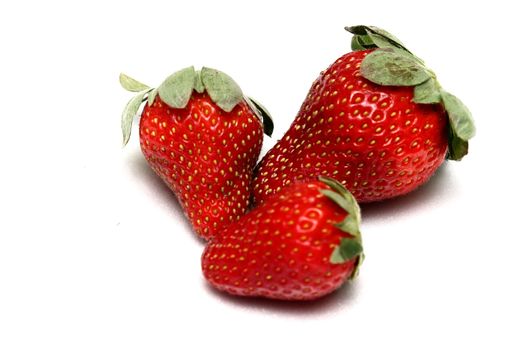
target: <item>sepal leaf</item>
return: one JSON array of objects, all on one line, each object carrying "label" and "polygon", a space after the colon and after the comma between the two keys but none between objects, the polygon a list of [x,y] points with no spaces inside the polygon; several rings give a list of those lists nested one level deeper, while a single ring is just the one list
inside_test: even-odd
[{"label": "sepal leaf", "polygon": [[354,35],[351,40],[351,47],[352,51],[360,51],[368,49],[360,42],[360,36]]},{"label": "sepal leaf", "polygon": [[447,156],[446,156],[448,160],[457,160],[457,161],[461,160],[464,156],[468,154],[469,143],[465,140],[463,140],[455,135],[452,129],[449,130],[448,149]]},{"label": "sepal leaf", "polygon": [[250,97],[245,97],[245,100],[252,110],[258,117],[262,121],[264,133],[271,138],[274,128],[274,126],[272,118],[268,110],[260,103],[254,99]]},{"label": "sepal leaf", "polygon": [[420,84],[431,78],[428,71],[414,56],[399,49],[389,48],[385,49],[378,49],[367,55],[361,63],[360,72],[365,78],[379,85],[396,86],[415,86]]},{"label": "sepal leaf", "polygon": [[129,101],[126,105],[122,114],[121,122],[121,126],[123,138],[123,145],[126,145],[130,138],[133,119],[138,112],[139,108],[143,101],[145,95],[151,90],[145,89],[139,93],[131,99]]},{"label": "sepal leaf", "polygon": [[320,176],[319,180],[329,186],[331,190],[321,190],[319,191],[332,200],[347,212],[347,215],[343,221],[335,224],[335,226],[348,234],[348,237],[343,237],[338,246],[334,248],[330,258],[331,263],[337,264],[346,262],[352,259],[356,259],[354,270],[348,278],[353,279],[358,275],[358,270],[364,258],[361,235],[359,227],[361,219],[360,209],[358,204],[353,195],[340,183],[336,180]]},{"label": "sepal leaf", "polygon": [[[347,201],[342,195],[331,190],[326,190],[322,189],[324,190],[320,190],[321,193],[332,200],[342,208],[348,213],[347,217],[345,218],[343,222],[336,224],[336,226],[346,232],[351,234],[358,235],[359,233],[360,214],[353,209],[353,204]],[[349,223],[349,221],[353,221],[353,224]]]},{"label": "sepal leaf", "polygon": [[334,225],[339,228],[343,231],[348,232],[355,234],[360,234],[359,221],[354,217],[350,215],[348,215],[343,221],[336,224]]},{"label": "sepal leaf", "polygon": [[471,139],[475,134],[475,126],[472,117],[471,113],[465,105],[455,96],[443,90],[441,94],[443,100],[444,106],[449,116],[450,126],[454,132],[455,136],[465,141]]},{"label": "sepal leaf", "polygon": [[436,104],[441,102],[441,90],[439,85],[435,79],[432,78],[414,87],[414,93],[413,102],[421,104]]},{"label": "sepal leaf", "polygon": [[442,101],[449,118],[449,137],[447,159],[452,160],[461,160],[468,152],[468,140],[474,136],[476,131],[474,122],[471,114],[467,107],[455,96],[443,90],[441,92]]},{"label": "sepal leaf", "polygon": [[195,69],[191,66],[174,73],[167,78],[157,89],[158,93],[163,101],[171,107],[176,108],[184,108],[187,104],[191,96],[195,82]]},{"label": "sepal leaf", "polygon": [[195,78],[194,89],[199,93],[203,93],[205,89],[204,85],[203,85],[201,77],[201,73],[200,71],[196,71],[195,74]]},{"label": "sepal leaf", "polygon": [[341,239],[339,246],[335,247],[332,253],[330,258],[330,262],[336,264],[344,263],[355,258],[360,255],[363,251],[362,244],[358,240],[350,238],[345,237]]},{"label": "sepal leaf", "polygon": [[350,280],[352,280],[356,278],[359,274],[360,269],[362,264],[365,259],[365,254],[363,253],[361,253],[356,259],[354,270],[349,277]]},{"label": "sepal leaf", "polygon": [[374,48],[374,47],[381,48],[396,48],[401,49],[410,53],[410,52],[403,44],[399,39],[385,30],[377,27],[372,26],[356,25],[358,26],[345,27],[345,29],[356,36],[353,37],[357,37],[360,44],[362,44],[360,49],[357,45],[355,50],[353,45],[352,48],[355,51]]},{"label": "sepal leaf", "polygon": [[122,87],[126,90],[132,92],[140,92],[147,89],[150,89],[150,87],[130,77],[123,73],[120,73],[119,77],[119,81]]},{"label": "sepal leaf", "polygon": [[[360,208],[355,198],[342,184],[335,180],[327,177],[320,176],[319,180],[329,186],[332,190],[321,190],[322,193],[331,199],[347,212],[347,216],[343,222],[336,224],[344,231],[353,235],[360,235],[359,227],[361,223],[361,213]],[[354,224],[349,224],[348,220],[353,220]]]},{"label": "sepal leaf", "polygon": [[215,69],[203,67],[201,71],[201,76],[202,82],[211,99],[222,109],[227,112],[230,112],[237,104],[243,100],[243,96],[242,91],[235,81],[231,77],[224,73]]},{"label": "sepal leaf", "polygon": [[158,88],[156,88],[152,90],[148,93],[147,103],[148,101],[148,106],[152,106],[156,97],[158,94]]}]

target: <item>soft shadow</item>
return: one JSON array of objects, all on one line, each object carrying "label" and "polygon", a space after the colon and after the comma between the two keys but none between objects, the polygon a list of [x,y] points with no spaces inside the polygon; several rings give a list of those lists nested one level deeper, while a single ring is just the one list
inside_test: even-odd
[{"label": "soft shadow", "polygon": [[237,296],[219,291],[203,280],[203,283],[210,294],[224,302],[239,307],[252,310],[274,313],[286,314],[294,316],[317,316],[321,314],[333,313],[342,308],[348,307],[355,300],[359,290],[358,280],[354,281],[348,282],[332,293],[319,299],[311,301],[290,301],[267,299],[260,297],[256,298]]},{"label": "soft shadow", "polygon": [[405,195],[391,199],[379,202],[360,204],[361,208],[363,220],[372,220],[386,217],[390,217],[394,215],[401,215],[408,212],[418,210],[438,200],[448,192],[453,191],[453,187],[452,174],[446,161],[442,166],[440,166],[431,178],[424,184],[415,190]]},{"label": "soft shadow", "polygon": [[175,215],[177,222],[185,227],[185,231],[192,233],[192,237],[201,244],[206,242],[195,233],[189,221],[186,217],[175,195],[164,182],[150,167],[140,152],[136,153],[135,152],[130,155],[126,161],[129,168],[137,178],[137,180],[147,184],[163,204]]}]

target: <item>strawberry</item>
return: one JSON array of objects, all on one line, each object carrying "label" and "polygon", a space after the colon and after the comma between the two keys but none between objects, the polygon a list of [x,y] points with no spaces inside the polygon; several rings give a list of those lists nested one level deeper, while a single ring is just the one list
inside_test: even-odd
[{"label": "strawberry", "polygon": [[211,238],[221,226],[239,219],[246,212],[249,202],[252,173],[261,149],[263,137],[263,125],[260,119],[264,120],[266,134],[271,134],[272,122],[262,105],[243,95],[238,85],[227,75],[217,70],[204,67],[201,71],[195,71],[192,66],[170,75],[158,88],[153,89],[121,73],[120,82],[125,89],[138,93],[127,105],[122,116],[122,128],[125,145],[130,137],[132,122],[142,103],[147,99],[141,114],[139,132],[141,149],[150,166],[175,194],[196,233],[205,240]]},{"label": "strawberry", "polygon": [[342,285],[346,279],[356,277],[358,267],[363,258],[361,236],[359,231],[360,213],[357,203],[351,194],[339,183],[331,179],[319,177],[319,180],[303,183],[295,183],[269,199],[215,236],[206,248],[202,256],[202,270],[207,281],[216,288],[234,295],[263,297],[275,299],[294,300],[309,300],[318,298],[330,293]]},{"label": "strawberry", "polygon": [[442,89],[433,73],[396,38],[387,32],[375,27],[357,26],[345,29],[355,34],[352,41],[353,52],[343,55],[321,74],[313,84],[295,120],[284,136],[266,155],[257,167],[254,189],[254,202],[259,203],[293,182],[322,175],[333,177],[347,187],[359,202],[378,201],[408,193],[427,181],[445,159],[459,160],[468,152],[468,140],[474,135],[475,129],[470,113],[460,100]]}]

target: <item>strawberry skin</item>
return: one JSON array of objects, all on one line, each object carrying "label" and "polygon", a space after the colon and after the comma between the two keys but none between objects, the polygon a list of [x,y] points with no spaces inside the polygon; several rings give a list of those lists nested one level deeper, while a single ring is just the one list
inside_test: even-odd
[{"label": "strawberry skin", "polygon": [[158,88],[154,89],[122,74],[121,83],[123,87],[138,94],[129,101],[123,114],[122,125],[125,144],[129,139],[133,117],[148,96],[141,114],[139,132],[141,149],[149,165],[174,193],[197,234],[204,239],[210,239],[222,226],[239,219],[248,208],[251,189],[252,173],[261,149],[263,137],[263,124],[260,119],[265,120],[265,131],[271,133],[270,120],[264,108],[251,99],[242,95],[241,90],[231,78],[222,72],[208,68],[197,71],[190,67],[170,75]]},{"label": "strawberry skin", "polygon": [[295,120],[283,138],[266,155],[258,168],[254,190],[255,201],[260,202],[291,182],[321,175],[333,177],[349,188],[358,201],[367,202],[384,199],[410,192],[426,181],[443,162],[447,148],[447,119],[444,111],[439,105],[423,105],[412,102],[413,93],[411,87],[384,87],[370,82],[359,74],[360,63],[369,51],[359,51],[345,54],[326,70],[314,83]]},{"label": "strawberry skin", "polygon": [[193,93],[186,107],[181,109],[172,108],[166,104],[157,96],[152,106],[145,105],[140,122],[140,144],[144,155],[151,167],[164,181],[175,194],[197,233],[208,240],[223,224],[238,220],[248,207],[251,187],[252,171],[261,150],[263,134],[260,122],[245,102],[241,102],[230,112],[226,112],[217,107],[207,94]]},{"label": "strawberry skin", "polygon": [[[287,300],[309,300],[318,298],[330,293],[339,287],[350,277],[355,275],[359,262],[362,258],[360,249],[337,263],[332,262],[334,251],[344,239],[354,243],[360,248],[360,235],[358,231],[353,235],[337,227],[337,223],[344,221],[349,213],[320,191],[330,191],[329,186],[319,180],[307,183],[297,183],[288,187],[231,225],[213,239],[206,248],[202,257],[202,269],[205,277],[215,288],[234,295],[262,297]],[[355,212],[355,221],[360,220]],[[346,196],[351,196],[345,190]]]},{"label": "strawberry skin", "polygon": [[[343,55],[321,74],[313,84],[295,120],[284,136],[265,156],[257,167],[254,188],[254,202],[259,203],[294,182],[322,175],[331,177],[339,181],[349,189],[359,202],[379,201],[408,193],[427,181],[443,162],[448,151],[458,149],[456,159],[466,154],[466,141],[450,137],[455,131],[451,129],[452,107],[446,104],[453,96],[441,90],[431,73],[421,67],[415,57],[397,47],[384,49],[360,47],[360,50]],[[409,61],[425,76],[414,82],[404,81],[403,68],[388,69],[404,59]],[[378,37],[379,30],[374,27],[358,28],[367,33],[366,41]],[[383,64],[383,56],[398,54],[397,60]],[[363,72],[363,62],[372,52],[375,57]],[[473,126],[471,132],[462,134],[463,140],[472,137]],[[377,78],[378,67],[388,72]],[[365,72],[372,79],[378,79],[378,84],[364,77]],[[426,84],[424,88],[413,87],[421,81]],[[384,44],[389,37],[381,37],[380,46]],[[434,93],[422,97],[420,91]]]}]

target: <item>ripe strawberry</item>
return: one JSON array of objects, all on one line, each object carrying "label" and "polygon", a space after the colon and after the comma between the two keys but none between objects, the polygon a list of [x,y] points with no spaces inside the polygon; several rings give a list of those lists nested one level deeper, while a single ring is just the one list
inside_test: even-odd
[{"label": "ripe strawberry", "polygon": [[266,111],[259,104],[243,95],[238,85],[227,75],[214,69],[204,68],[196,72],[192,66],[170,75],[156,90],[122,74],[119,78],[124,89],[138,93],[127,105],[122,117],[124,144],[129,141],[132,121],[147,96],[147,102],[143,109],[140,121],[140,143],[144,156],[151,167],[164,181],[175,194],[198,235],[206,239],[212,237],[221,226],[236,220],[245,213],[249,203],[252,173],[260,152],[263,138],[263,128],[260,118],[264,120],[266,133],[271,134],[272,124]]},{"label": "ripe strawberry", "polygon": [[202,268],[205,277],[214,287],[232,294],[244,296],[257,296],[276,299],[295,300],[307,300],[319,298],[333,291],[342,285],[346,279],[355,277],[359,265],[363,258],[361,240],[359,229],[360,213],[357,203],[350,193],[339,183],[331,179],[319,177],[319,181],[291,185],[225,229],[214,238],[206,248],[202,256]]},{"label": "ripe strawberry", "polygon": [[378,201],[407,193],[427,181],[443,161],[448,149],[448,159],[459,160],[468,152],[468,141],[474,134],[474,125],[469,111],[457,98],[442,89],[433,73],[397,39],[390,34],[376,27],[357,26],[345,29],[355,34],[352,43],[353,52],[343,55],[321,74],[313,84],[293,124],[284,136],[266,155],[258,166],[254,188],[255,203],[259,203],[293,182],[322,175],[333,177],[349,188],[359,202]]}]

